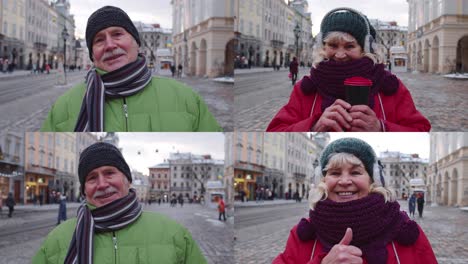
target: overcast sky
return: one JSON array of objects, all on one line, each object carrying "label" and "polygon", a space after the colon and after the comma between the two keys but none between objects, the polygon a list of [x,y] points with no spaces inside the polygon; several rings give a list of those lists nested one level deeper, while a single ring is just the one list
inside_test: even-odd
[{"label": "overcast sky", "polygon": [[224,160],[224,133],[118,133],[120,141],[118,146],[123,149],[123,154],[130,167],[146,175],[149,173],[148,167],[164,162],[164,160],[169,158],[169,153],[180,152],[190,152],[197,155],[211,154],[212,158]]},{"label": "overcast sky", "polygon": [[[101,7],[107,5],[113,5],[121,8],[128,13],[131,19],[135,21],[141,21],[147,23],[158,23],[165,28],[172,28],[172,7],[169,0],[102,0],[98,1],[92,0],[70,0],[71,6],[71,13],[75,15],[76,27],[76,35],[80,37],[84,37],[88,17],[96,10]],[[308,0],[309,4],[309,10],[312,14],[313,30],[315,36],[319,31],[321,21],[324,15],[332,9],[339,7],[350,7],[360,11],[372,19],[377,18],[384,21],[397,21],[399,26],[407,26],[408,22],[408,4],[406,0],[387,0],[383,1],[377,0]],[[254,1],[252,0],[240,0],[243,1]]]},{"label": "overcast sky", "polygon": [[417,153],[422,158],[429,159],[430,145],[430,134],[422,132],[418,133],[412,132],[402,133],[397,133],[330,133],[331,142],[339,138],[346,137],[355,137],[364,140],[372,146],[377,155],[381,152],[388,150],[389,151],[398,151],[407,154],[413,154]]}]

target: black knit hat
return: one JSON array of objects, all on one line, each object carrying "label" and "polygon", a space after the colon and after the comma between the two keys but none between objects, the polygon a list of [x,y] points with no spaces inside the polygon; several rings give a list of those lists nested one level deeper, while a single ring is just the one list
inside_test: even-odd
[{"label": "black knit hat", "polygon": [[111,144],[102,142],[98,142],[89,146],[81,153],[79,161],[78,170],[79,179],[81,186],[81,193],[84,194],[84,189],[86,176],[93,170],[102,166],[112,166],[116,168],[120,171],[126,176],[131,184],[132,180],[130,169],[124,158],[122,154],[118,148]]},{"label": "black knit hat", "polygon": [[90,58],[93,62],[92,49],[93,39],[98,32],[106,28],[113,26],[118,26],[123,28],[130,34],[131,34],[140,47],[141,44],[138,31],[133,23],[127,14],[121,9],[117,7],[111,6],[104,6],[93,13],[89,18],[87,23],[86,32],[86,40]]},{"label": "black knit hat", "polygon": [[364,141],[356,138],[343,138],[332,142],[326,146],[322,153],[320,157],[320,163],[323,170],[326,167],[330,158],[331,154],[338,153],[347,153],[351,154],[355,156],[360,160],[361,160],[367,172],[373,181],[374,166],[376,159],[376,155],[374,151],[370,145]]},{"label": "black knit hat", "polygon": [[[345,10],[341,11],[335,12],[327,16],[322,20],[320,29],[322,34],[322,39],[325,39],[328,33],[335,31],[345,32],[353,36],[357,41],[360,46],[364,49],[364,45],[367,32],[367,27],[368,19],[355,12]],[[376,31],[370,23],[370,33],[375,40],[376,36]]]}]

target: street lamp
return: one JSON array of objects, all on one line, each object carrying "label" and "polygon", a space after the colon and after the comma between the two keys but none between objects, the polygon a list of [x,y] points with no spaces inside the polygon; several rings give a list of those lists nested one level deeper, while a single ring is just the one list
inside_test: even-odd
[{"label": "street lamp", "polygon": [[63,63],[64,69],[64,78],[65,76],[64,80],[65,84],[66,84],[66,41],[69,36],[68,31],[67,33],[67,29],[64,25],[64,29],[63,29],[61,34],[64,41],[64,59]]},{"label": "street lamp", "polygon": [[296,43],[295,41],[296,47],[296,58],[300,59],[299,58],[299,38],[301,31],[299,24],[297,23],[293,31],[294,32]]}]

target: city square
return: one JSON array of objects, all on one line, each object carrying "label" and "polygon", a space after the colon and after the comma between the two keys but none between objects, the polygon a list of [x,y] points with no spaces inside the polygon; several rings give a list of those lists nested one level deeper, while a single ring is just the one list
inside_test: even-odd
[{"label": "city square", "polygon": [[[249,202],[244,204],[236,203],[235,235],[236,239],[234,248],[236,263],[260,263],[264,264],[271,263],[274,258],[284,250],[290,231],[294,225],[298,224],[300,219],[308,216],[308,202],[296,203],[291,200],[259,203]],[[441,206],[434,207],[426,204],[423,214],[423,219],[416,216],[415,220],[421,227],[427,236],[439,263],[450,264],[462,264],[468,261],[468,253],[466,242],[468,238],[468,212],[456,208]],[[408,202],[400,199],[401,210],[408,212]]]},{"label": "city square", "polygon": [[[275,71],[271,68],[254,68],[250,69],[236,70],[234,119],[235,127],[240,131],[265,131],[270,122],[276,114],[288,101],[293,88],[286,69]],[[468,99],[468,94],[465,90],[468,86],[468,80],[460,80],[444,78],[444,76],[424,73],[397,72],[396,76],[407,86],[412,96],[417,109],[431,122],[432,131],[466,131],[468,127],[468,111],[464,104]],[[308,75],[310,70],[305,67],[301,67],[297,78],[301,79],[304,75]]]},{"label": "city square", "polygon": [[[188,229],[199,246],[208,263],[235,263],[232,249],[233,245],[233,217],[229,216],[226,222],[218,220],[217,208],[211,208],[197,204],[185,204],[181,207],[180,205],[173,207],[166,203],[159,205],[155,203],[144,205],[143,210],[146,211],[159,213],[167,216],[181,224]],[[54,228],[57,221],[58,205],[45,205],[42,207],[38,206],[29,206],[15,210],[14,214],[12,218],[7,218],[5,211],[0,214],[0,235],[2,239],[0,242],[0,255],[1,263],[10,264],[21,264],[31,263],[31,259],[35,254],[49,232]],[[79,204],[75,203],[69,203],[67,209],[67,213],[70,218],[75,217]]]}]

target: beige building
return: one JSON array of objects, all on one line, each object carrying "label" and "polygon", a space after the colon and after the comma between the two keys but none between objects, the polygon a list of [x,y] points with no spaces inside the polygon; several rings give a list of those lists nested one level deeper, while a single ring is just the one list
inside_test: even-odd
[{"label": "beige building", "polygon": [[131,187],[135,189],[137,197],[138,200],[143,203],[149,200],[149,191],[148,176],[144,175],[140,172],[134,170],[131,172],[132,176],[132,180]]},{"label": "beige building", "polygon": [[170,195],[170,189],[171,185],[170,176],[170,168],[169,163],[161,163],[149,168],[149,189],[150,195],[149,199],[153,201],[160,199],[167,202]]},{"label": "beige building", "polygon": [[234,187],[234,193],[229,193],[232,191],[230,187],[227,194],[229,200],[239,200],[243,197],[247,200],[254,200],[256,197],[255,191],[259,187],[258,182],[262,182],[263,178],[264,168],[262,159],[263,157],[263,139],[264,133],[260,132],[235,132],[225,134],[225,147],[226,155],[225,159],[226,173],[225,171],[226,178],[232,179]]},{"label": "beige building", "polygon": [[24,166],[25,168],[24,172],[25,176],[24,184],[25,194],[23,198],[25,204],[34,202],[35,199],[41,197],[46,204],[50,202],[49,196],[54,189],[53,189],[56,172],[54,161],[55,142],[54,133],[47,133],[29,132],[25,134],[25,162]]},{"label": "beige building", "polygon": [[320,141],[315,141],[313,137],[308,135],[305,133],[285,133],[285,145],[286,153],[285,166],[284,195],[290,198],[293,198],[294,193],[298,192],[300,197],[306,197],[310,188],[310,184],[316,182],[315,173],[315,169],[318,165],[318,158],[323,147],[322,145],[318,143]]},{"label": "beige building", "polygon": [[264,175],[261,182],[265,187],[269,189],[274,197],[282,197],[284,190],[284,176],[285,154],[285,138],[287,133],[264,133],[263,155]]},{"label": "beige building", "polygon": [[78,133],[54,133],[55,141],[55,151],[54,149],[55,162],[56,176],[55,174],[54,184],[48,187],[52,186],[55,190],[59,191],[66,196],[68,200],[74,200],[78,198],[79,194],[77,191],[77,187],[79,183],[77,171],[76,142],[76,137]]},{"label": "beige building", "polygon": [[427,187],[428,175],[428,160],[420,158],[418,154],[406,154],[398,152],[386,151],[380,153],[379,159],[384,167],[384,173],[386,176],[387,186],[394,190],[398,198],[409,197],[411,191],[410,184],[410,180],[418,178],[423,180]]},{"label": "beige building", "polygon": [[286,2],[283,0],[240,0],[239,7],[239,22],[236,26],[240,41],[237,53],[237,62],[236,67],[244,67],[245,63],[250,60],[252,65],[269,67],[273,65],[282,66],[288,66],[293,57],[298,57],[300,62],[306,63],[311,60],[311,54],[313,41],[311,15],[308,11],[308,2],[304,0],[298,0]]},{"label": "beige building", "polygon": [[176,65],[182,65],[184,74],[192,76],[205,76],[214,77],[224,75],[233,75],[235,38],[234,33],[234,23],[237,0],[172,0],[173,10],[173,52]]},{"label": "beige building", "polygon": [[409,7],[408,36],[408,43],[409,65],[413,71],[436,73],[463,72],[468,72],[468,1],[464,0],[407,0]]},{"label": "beige building", "polygon": [[464,132],[432,132],[430,138],[430,163],[429,178],[427,183],[429,191],[427,199],[434,204],[463,207],[468,205],[468,133]]},{"label": "beige building", "polygon": [[24,194],[24,190],[22,187],[24,184],[23,168],[24,162],[24,132],[6,132],[0,134],[0,200],[5,200],[10,192],[12,193],[15,200],[18,203],[22,202],[22,198]]},{"label": "beige building", "polygon": [[9,63],[14,63],[18,67],[23,67],[23,62],[25,54],[24,52],[25,48],[25,24],[26,20],[25,15],[26,6],[25,0],[3,0],[0,6],[0,58],[7,59]]}]

